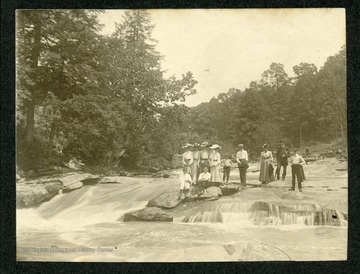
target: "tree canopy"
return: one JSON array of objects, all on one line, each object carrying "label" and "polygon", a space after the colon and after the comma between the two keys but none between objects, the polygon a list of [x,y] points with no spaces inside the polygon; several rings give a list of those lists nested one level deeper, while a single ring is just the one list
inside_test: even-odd
[{"label": "tree canopy", "polygon": [[275,145],[280,138],[286,138],[294,147],[309,141],[329,141],[340,137],[346,140],[346,50],[344,46],[336,55],[330,57],[319,70],[314,64],[302,63],[293,67],[295,76],[291,77],[285,72],[283,63],[271,63],[260,79],[252,81],[244,91],[233,87],[208,101],[191,108],[183,104],[187,97],[196,93],[196,81],[190,71],[184,72],[181,78],[167,77],[160,64],[164,57],[156,49],[157,41],[152,38],[153,25],[149,14],[142,10],[128,10],[121,23],[117,23],[115,32],[110,36],[101,36],[97,10],[18,10],[16,16],[17,24],[16,47],[17,53],[16,66],[17,72],[16,93],[17,153],[18,165],[23,169],[35,169],[50,165],[60,165],[73,157],[79,158],[89,165],[114,167],[133,165],[167,167],[172,156],[177,153],[183,143],[207,141],[220,143],[227,151],[233,151],[239,142],[246,144],[248,150],[256,152],[264,142]]}]

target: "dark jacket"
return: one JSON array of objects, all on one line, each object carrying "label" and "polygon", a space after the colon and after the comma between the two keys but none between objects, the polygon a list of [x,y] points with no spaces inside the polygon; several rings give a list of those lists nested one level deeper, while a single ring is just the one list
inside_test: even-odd
[{"label": "dark jacket", "polygon": [[[279,147],[277,151],[276,158],[277,156],[277,161],[280,162],[284,162],[286,161],[287,163],[287,158],[290,156],[289,151],[287,147]],[[281,155],[285,155],[284,157]]]}]

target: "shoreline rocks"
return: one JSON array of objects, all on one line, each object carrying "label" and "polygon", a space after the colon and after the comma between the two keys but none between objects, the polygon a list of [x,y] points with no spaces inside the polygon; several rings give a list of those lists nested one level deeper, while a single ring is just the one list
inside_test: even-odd
[{"label": "shoreline rocks", "polygon": [[49,200],[55,196],[61,191],[65,193],[81,188],[85,184],[81,181],[90,179],[94,179],[97,177],[88,173],[68,173],[70,174],[65,174],[60,177],[49,177],[36,179],[34,180],[19,182],[16,185],[16,204],[17,208],[32,207],[36,206],[41,203],[45,201]]},{"label": "shoreline rocks", "polygon": [[16,189],[16,207],[19,208],[28,207],[32,207],[52,198],[53,197],[58,194],[62,187],[60,182],[49,182],[51,183],[39,184],[17,184]]}]

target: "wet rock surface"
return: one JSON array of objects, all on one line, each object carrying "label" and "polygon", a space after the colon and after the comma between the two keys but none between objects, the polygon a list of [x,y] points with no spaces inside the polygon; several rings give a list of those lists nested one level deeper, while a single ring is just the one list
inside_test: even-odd
[{"label": "wet rock surface", "polygon": [[203,199],[210,200],[215,200],[219,199],[222,195],[222,192],[220,188],[215,186],[211,186],[213,187],[206,188],[202,194],[199,196]]},{"label": "wet rock surface", "polygon": [[181,204],[183,200],[181,197],[181,193],[178,191],[173,191],[175,192],[170,192],[164,193],[152,199],[148,202],[148,206],[151,207],[157,207],[167,209],[175,208],[176,207],[180,204]]},{"label": "wet rock surface", "polygon": [[224,196],[232,195],[239,191],[239,186],[234,184],[230,184],[228,185],[224,185],[220,187],[223,197]]},{"label": "wet rock surface", "polygon": [[156,207],[148,207],[150,208],[146,208],[139,210],[130,212],[125,214],[123,218],[120,218],[125,222],[137,221],[158,222],[170,222],[174,221],[172,216],[161,209]]}]

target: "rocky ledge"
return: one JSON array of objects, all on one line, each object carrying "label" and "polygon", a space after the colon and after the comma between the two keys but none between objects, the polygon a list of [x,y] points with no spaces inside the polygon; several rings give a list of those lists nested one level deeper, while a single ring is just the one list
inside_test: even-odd
[{"label": "rocky ledge", "polygon": [[167,222],[171,222],[173,221],[173,217],[160,208],[154,207],[149,207],[143,209],[130,212],[125,214],[123,218],[119,218],[123,220],[123,222],[140,221],[149,221],[153,222],[156,221]]},{"label": "rocky ledge", "polygon": [[18,182],[16,186],[16,202],[17,208],[32,207],[52,198],[60,192],[69,192],[80,188],[89,180],[96,180],[97,177],[88,173],[68,173],[70,174],[57,175],[57,177],[50,177],[27,181]]}]

